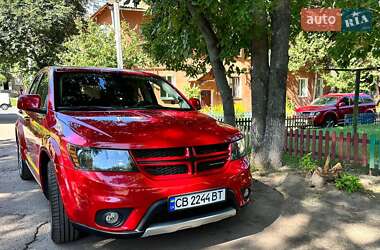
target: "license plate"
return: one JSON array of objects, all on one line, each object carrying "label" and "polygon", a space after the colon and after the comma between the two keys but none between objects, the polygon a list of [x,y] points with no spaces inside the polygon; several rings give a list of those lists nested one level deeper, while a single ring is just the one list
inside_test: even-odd
[{"label": "license plate", "polygon": [[224,189],[218,189],[216,190],[206,191],[183,195],[172,197],[169,198],[169,210],[170,212],[184,209],[202,206],[210,204],[219,202],[227,200],[226,199],[226,190]]}]

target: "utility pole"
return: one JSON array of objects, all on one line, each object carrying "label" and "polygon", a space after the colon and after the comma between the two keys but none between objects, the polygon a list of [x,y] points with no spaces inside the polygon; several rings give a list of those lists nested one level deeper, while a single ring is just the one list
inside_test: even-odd
[{"label": "utility pole", "polygon": [[360,78],[361,70],[356,70],[355,90],[354,98],[354,102],[353,119],[353,133],[356,134],[357,132],[358,123],[359,107],[359,101],[360,83]]},{"label": "utility pole", "polygon": [[119,0],[114,0],[113,5],[113,24],[115,35],[116,50],[117,56],[117,68],[122,69],[123,69],[123,60],[122,51],[121,36],[120,17],[120,9]]}]

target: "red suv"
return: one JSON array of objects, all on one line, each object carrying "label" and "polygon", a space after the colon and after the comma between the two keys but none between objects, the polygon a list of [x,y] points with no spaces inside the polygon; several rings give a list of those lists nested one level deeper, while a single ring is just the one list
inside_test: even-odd
[{"label": "red suv", "polygon": [[19,171],[22,179],[36,179],[51,204],[51,234],[53,242],[60,243],[75,240],[82,230],[103,234],[110,236],[151,236],[199,226],[234,216],[240,208],[249,202],[251,189],[251,176],[242,134],[235,128],[219,122],[197,111],[200,105],[197,99],[188,100],[171,85],[161,78],[149,73],[110,69],[49,67],[42,70],[35,78],[27,94],[19,97],[17,105],[21,114],[16,126]]},{"label": "red suv", "polygon": [[[335,125],[344,120],[346,114],[353,114],[353,109],[354,105],[353,100],[355,95],[351,93],[333,93],[331,94],[324,95],[317,99],[313,101],[310,105],[301,107],[296,109],[297,116],[306,117],[312,119],[315,126],[324,126],[326,127]],[[372,97],[366,94],[359,94],[359,113],[370,113],[372,114],[376,113],[376,104]]]}]

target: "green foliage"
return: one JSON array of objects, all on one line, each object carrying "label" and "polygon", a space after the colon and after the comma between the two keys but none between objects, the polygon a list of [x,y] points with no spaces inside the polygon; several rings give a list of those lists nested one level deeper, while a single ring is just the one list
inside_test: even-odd
[{"label": "green foliage", "polygon": [[351,193],[359,191],[363,189],[363,185],[361,184],[360,179],[356,176],[345,173],[346,174],[342,174],[339,178],[336,179],[335,184],[336,188],[340,189],[338,190],[343,190],[349,193]]},{"label": "green foliage", "polygon": [[289,155],[291,154],[286,153],[284,153],[282,158],[283,164],[291,168],[299,168],[300,164],[299,165],[300,159],[301,158],[294,156]]},{"label": "green foliage", "polygon": [[[315,1],[306,0],[302,1],[293,1],[292,10],[293,19],[291,28],[292,36],[292,40],[289,52],[290,56],[289,65],[289,69],[292,71],[303,68],[315,70],[322,74],[328,86],[336,87],[341,91],[349,92],[353,91],[355,74],[352,72],[336,72],[323,70],[327,68],[362,68],[380,66],[380,30],[376,28],[376,24],[380,22],[380,7],[378,1],[353,1],[347,0],[337,1],[331,0]],[[333,7],[338,8],[366,8],[372,10],[373,23],[373,27],[371,32],[323,32],[319,33],[311,32],[304,32],[300,31],[300,8],[315,7]],[[361,85],[361,90],[370,90],[374,87],[374,83],[366,84]],[[374,76],[380,75],[376,70],[369,73]]]},{"label": "green foliage", "polygon": [[287,96],[286,101],[286,116],[293,116],[295,114],[295,110],[296,106],[295,103],[293,103]]},{"label": "green foliage", "polygon": [[289,48],[289,71],[297,71],[305,67],[309,70],[317,71],[321,69],[328,61],[328,50],[335,45],[333,41],[324,36],[319,33],[310,33],[300,32],[291,44]]},{"label": "green foliage", "polygon": [[85,0],[72,0],[68,1],[58,0],[12,0],[10,1],[0,1],[0,53],[1,63],[6,64],[10,67],[17,63],[22,70],[34,71],[44,66],[54,64],[57,58],[57,53],[61,51],[62,47],[61,45],[64,39],[76,32],[74,24],[74,19],[84,14],[84,10],[81,6]]},{"label": "green foliage", "polygon": [[[151,18],[142,26],[142,33],[146,42],[144,48],[153,56],[155,60],[171,69],[186,71],[189,75],[193,76],[207,72],[206,66],[210,64],[205,41],[195,21],[192,17],[187,9],[187,0],[178,0],[175,5],[171,0],[163,0],[159,1],[147,0],[146,3],[151,6],[147,13]],[[190,2],[207,17],[208,21],[213,27],[219,41],[218,48],[220,51],[220,59],[225,62],[229,72],[236,71],[235,63],[235,58],[240,52],[240,48],[249,48],[250,42],[250,36],[246,35],[250,31],[252,24],[252,16],[251,11],[256,2],[247,0],[239,1],[198,0]]]},{"label": "green foliage", "polygon": [[317,169],[318,167],[318,161],[313,160],[312,158],[312,154],[310,153],[308,153],[301,158],[299,162],[301,168],[304,170],[311,172]]},{"label": "green foliage", "polygon": [[[222,104],[218,104],[210,107],[208,106],[203,107],[201,111],[203,113],[207,114],[211,114],[215,116],[222,117],[223,117],[223,108]],[[235,103],[234,105],[235,111],[235,115],[236,117],[240,117],[244,115],[245,111],[243,105],[240,103]]]},{"label": "green foliage", "polygon": [[[337,87],[340,91],[347,92],[351,92],[354,90],[355,82],[355,72],[339,71],[328,71],[326,72],[322,72],[323,77],[326,81],[327,85]],[[349,63],[351,68],[364,68],[376,66],[380,66],[380,57],[376,57],[373,52],[370,51],[365,58],[355,58],[351,59]],[[364,82],[360,85],[361,91],[370,91],[374,88],[375,84],[374,82]],[[369,72],[363,72],[361,76],[367,77],[372,76],[374,80],[380,76],[380,73],[377,71],[371,71]],[[339,66],[335,60],[330,63],[335,66],[333,67],[339,68]]]},{"label": "green foliage", "polygon": [[189,84],[187,84],[184,89],[185,94],[187,98],[198,98],[200,97],[200,93],[201,91],[199,87],[197,86],[192,86]]},{"label": "green foliage", "polygon": [[17,104],[18,98],[11,97],[10,99],[11,103],[12,108],[13,107],[17,107]]},{"label": "green foliage", "polygon": [[[114,67],[117,65],[116,56],[116,51],[114,39],[114,33],[110,25],[100,26],[91,21],[85,23],[81,21],[77,21],[76,23],[79,33],[68,40],[64,44],[65,51],[59,54],[59,58],[62,64],[72,66],[84,66],[107,67]],[[123,23],[122,28],[122,38],[123,60],[125,67],[129,68],[134,67],[142,67],[150,63],[150,59],[142,50],[141,41],[136,32],[130,30],[128,26]]]},{"label": "green foliage", "polygon": [[0,84],[6,82],[7,79],[5,75],[4,77],[4,75],[0,73]]}]

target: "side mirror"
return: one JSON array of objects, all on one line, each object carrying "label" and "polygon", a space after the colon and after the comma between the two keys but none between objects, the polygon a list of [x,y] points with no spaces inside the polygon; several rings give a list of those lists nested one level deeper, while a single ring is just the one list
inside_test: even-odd
[{"label": "side mirror", "polygon": [[190,98],[189,101],[191,105],[194,109],[199,110],[201,109],[201,104],[199,99],[197,98]]},{"label": "side mirror", "polygon": [[17,102],[17,108],[21,110],[31,111],[35,111],[40,109],[41,103],[41,97],[38,95],[20,95]]}]

